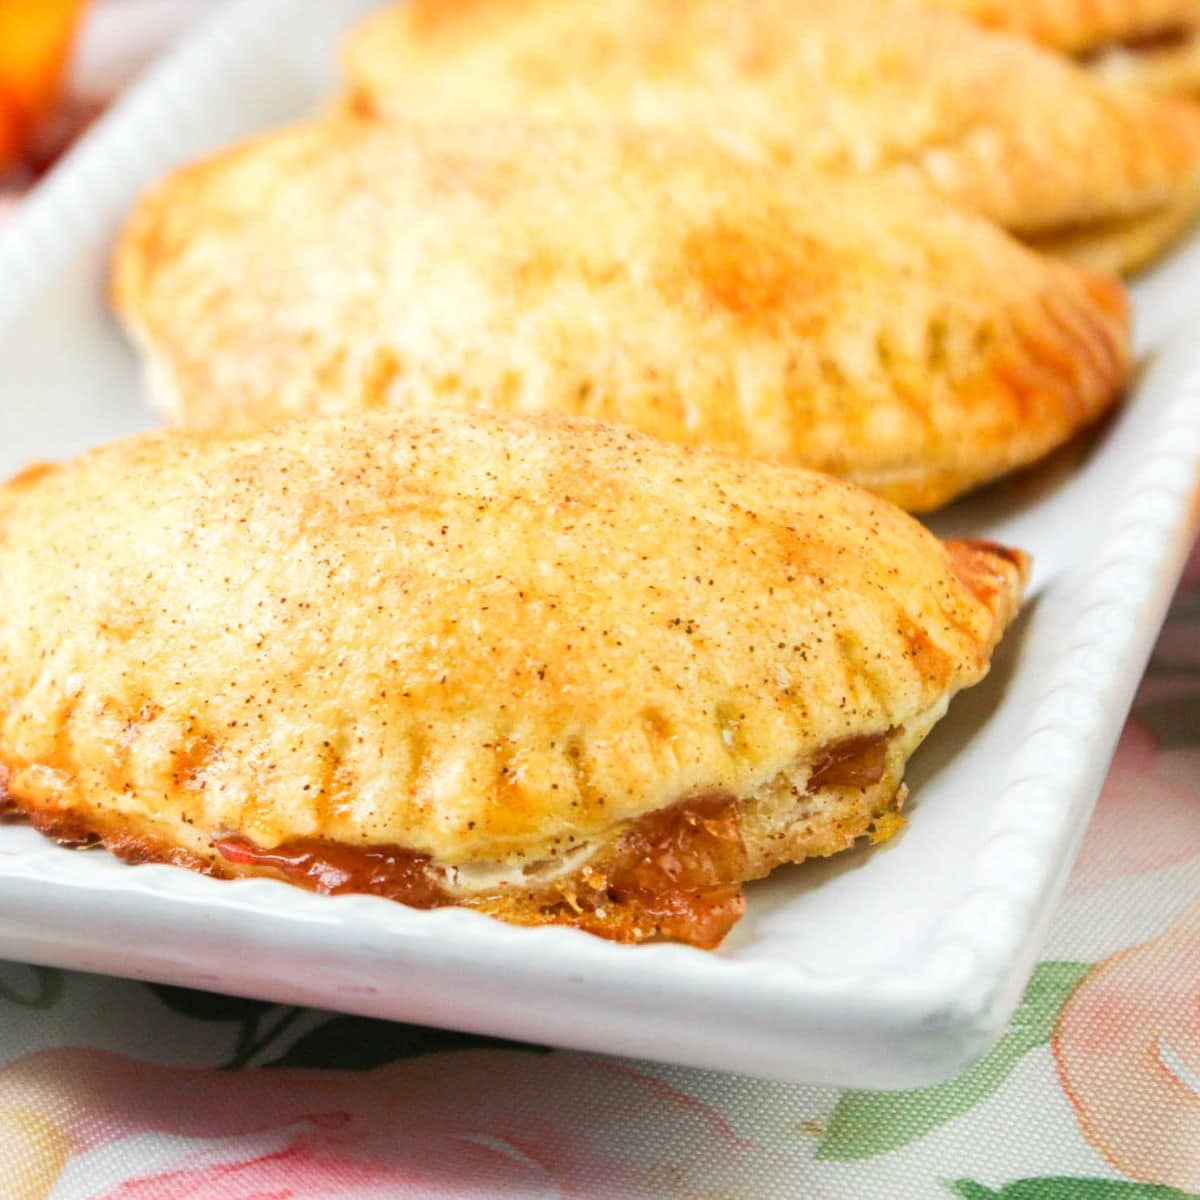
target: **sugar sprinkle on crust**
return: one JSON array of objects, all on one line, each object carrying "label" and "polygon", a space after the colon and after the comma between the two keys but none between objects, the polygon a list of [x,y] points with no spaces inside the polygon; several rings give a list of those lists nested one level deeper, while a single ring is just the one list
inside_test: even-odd
[{"label": "sugar sprinkle on crust", "polygon": [[[55,837],[101,840],[127,858],[172,861],[218,874],[279,873],[228,842],[285,856],[299,844],[383,855],[392,847],[429,864],[453,901],[526,924],[555,920],[628,940],[666,936],[711,945],[740,911],[739,884],[782,862],[839,850],[862,834],[894,832],[904,763],[955,691],[979,681],[1018,600],[1028,565],[1022,554],[971,543],[941,543],[891,505],[823,476],[691,452],[587,421],[464,414],[381,415],[290,424],[267,434],[228,440],[157,434],[126,440],[0,489],[0,763],[6,801]],[[488,882],[489,865],[521,872],[529,886]],[[545,865],[574,854],[565,874]],[[339,890],[328,873],[307,883]]]}]

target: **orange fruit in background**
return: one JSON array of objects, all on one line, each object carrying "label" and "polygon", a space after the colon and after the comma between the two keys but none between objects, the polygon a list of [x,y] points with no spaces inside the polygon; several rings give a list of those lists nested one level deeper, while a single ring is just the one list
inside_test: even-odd
[{"label": "orange fruit in background", "polygon": [[20,152],[22,141],[22,131],[25,125],[25,121],[14,100],[10,99],[5,91],[0,86],[0,169]]},{"label": "orange fruit in background", "polygon": [[18,154],[36,123],[48,113],[57,97],[74,37],[86,0],[0,0],[0,167]]}]

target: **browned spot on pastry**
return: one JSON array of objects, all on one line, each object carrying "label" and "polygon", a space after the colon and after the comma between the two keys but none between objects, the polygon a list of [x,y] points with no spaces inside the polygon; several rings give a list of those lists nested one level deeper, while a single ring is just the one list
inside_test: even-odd
[{"label": "browned spot on pastry", "polygon": [[386,348],[379,348],[375,352],[364,375],[362,386],[362,396],[364,407],[370,409],[383,407],[387,404],[391,387],[403,371],[402,362],[396,353]]},{"label": "browned spot on pastry", "polygon": [[914,667],[926,680],[943,679],[952,668],[952,664],[936,643],[919,624],[901,615],[898,619],[898,624],[906,645],[906,654]]},{"label": "browned spot on pastry", "polygon": [[172,775],[175,785],[186,788],[194,788],[203,786],[203,774],[217,753],[216,746],[209,737],[190,737],[175,752]]},{"label": "browned spot on pastry", "polygon": [[408,26],[415,35],[426,34],[445,26],[452,26],[454,22],[470,11],[487,7],[492,0],[411,0],[408,9]]},{"label": "browned spot on pastry", "polygon": [[1022,552],[995,542],[983,539],[959,539],[957,545],[968,547],[991,558],[999,558],[1010,563],[1015,566],[1024,574],[1028,568],[1028,555]]},{"label": "browned spot on pastry", "polygon": [[670,722],[659,708],[652,706],[644,707],[638,717],[646,734],[647,743],[653,747],[667,745],[673,740],[674,731]]},{"label": "browned spot on pastry", "polygon": [[60,464],[53,462],[44,461],[30,464],[23,468],[10,478],[6,485],[7,489],[17,489],[27,486],[59,469]]},{"label": "browned spot on pastry", "polygon": [[812,279],[813,265],[822,259],[821,248],[813,239],[798,234],[792,238],[781,236],[778,230],[747,231],[742,222],[717,222],[708,227],[689,232],[682,246],[683,271],[698,287],[706,305],[711,306],[748,325],[772,329],[782,327],[815,332],[822,324],[817,297],[823,294],[823,286]]},{"label": "browned spot on pastry", "polygon": [[1014,574],[1022,586],[1028,577],[1032,562],[1027,554],[986,540],[958,539],[946,543],[954,572],[966,587],[985,604],[991,605],[997,596],[1006,593],[1011,587]]}]

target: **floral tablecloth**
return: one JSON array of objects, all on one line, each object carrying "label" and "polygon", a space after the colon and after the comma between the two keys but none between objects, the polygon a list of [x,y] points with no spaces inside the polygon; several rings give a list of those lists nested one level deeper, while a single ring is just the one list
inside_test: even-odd
[{"label": "floral tablecloth", "polygon": [[[1200,1194],[1200,553],[1198,547],[1155,652],[1045,951],[1011,1027],[984,1061],[949,1084],[892,1094],[802,1087],[492,1041],[484,1038],[0,962],[0,1200],[382,1200],[402,1197],[507,1200],[549,1197],[888,1200],[1159,1200]],[[82,123],[151,50],[205,7],[197,0],[104,0],[93,12],[76,68],[76,92],[58,126]],[[0,204],[34,181],[35,170],[0,177]]]}]

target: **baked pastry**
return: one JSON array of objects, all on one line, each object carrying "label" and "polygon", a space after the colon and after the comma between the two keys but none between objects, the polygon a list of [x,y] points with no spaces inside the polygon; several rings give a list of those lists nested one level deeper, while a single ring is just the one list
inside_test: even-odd
[{"label": "baked pastry", "polygon": [[1152,253],[1178,232],[1200,203],[1200,110],[1133,91],[1106,87],[1076,66],[1026,43],[982,30],[954,15],[878,0],[508,0],[407,0],[372,17],[349,40],[345,54],[353,105],[368,112],[438,120],[514,115],[567,122],[612,118],[710,131],[747,155],[792,161],[800,156],[839,170],[919,177],[1045,248],[1060,247],[1103,269],[1130,269],[1145,259],[1148,239],[1131,233],[1145,225],[1153,230]]},{"label": "baked pastry", "polygon": [[271,875],[326,892],[373,892],[420,907],[460,904],[521,924],[569,924],[621,940],[668,938],[714,946],[742,911],[741,881],[896,830],[905,762],[959,689],[978,682],[1017,603],[1027,565],[1022,555],[986,544],[942,543],[891,504],[825,476],[678,448],[595,422],[476,413],[384,414],[298,422],[245,438],[199,438],[168,432],[134,438],[16,479],[0,492],[0,758],[7,804],[58,840],[99,840],[127,860],[172,862],[221,876]]},{"label": "baked pastry", "polygon": [[342,119],[287,130],[182,171],[144,200],[124,236],[116,261],[115,301],[150,360],[158,401],[175,421],[194,430],[241,431],[316,412],[465,406],[570,412],[629,425],[658,437],[836,472],[912,508],[926,508],[1042,456],[1106,409],[1119,392],[1128,367],[1128,316],[1119,284],[1031,254],[987,223],[912,184],[823,179],[812,171],[743,165],[709,139],[681,139],[655,132],[509,126],[415,127]]},{"label": "baked pastry", "polygon": [[1177,94],[1193,99],[1200,97],[1200,20],[1195,25],[1155,40],[1109,46],[1097,49],[1088,61],[1090,68],[1108,83],[1129,86],[1170,95]]},{"label": "baked pastry", "polygon": [[917,0],[924,5],[952,10],[992,29],[1019,34],[1053,49],[1074,55],[1108,79],[1165,92],[1200,93],[1200,0],[1031,0]]}]

